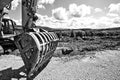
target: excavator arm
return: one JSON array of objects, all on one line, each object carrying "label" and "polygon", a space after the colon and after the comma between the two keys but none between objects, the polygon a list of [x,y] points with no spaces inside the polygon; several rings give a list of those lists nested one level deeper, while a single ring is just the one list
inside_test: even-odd
[{"label": "excavator arm", "polygon": [[[22,58],[25,65],[27,77],[28,80],[31,80],[32,77],[35,76],[43,70],[41,69],[44,69],[49,62],[57,46],[58,40],[59,40],[57,36],[54,32],[50,32],[40,28],[36,28],[36,25],[34,24],[37,19],[37,16],[35,14],[36,12],[37,0],[21,0],[22,2],[22,26],[23,32],[21,34],[17,35],[14,37],[14,41],[16,46],[19,50]],[[5,15],[4,10],[5,6],[8,10],[10,10],[12,5],[11,6],[11,2],[14,0],[0,0],[0,22],[1,22],[4,15]]]},{"label": "excavator arm", "polygon": [[[6,6],[9,10],[10,9],[10,5],[13,0],[0,0],[0,10],[3,10]],[[8,8],[8,6],[9,6],[9,7]]]},{"label": "excavator arm", "polygon": [[37,3],[37,0],[22,0],[22,22],[23,30],[26,31],[27,31],[32,28],[34,23],[37,19],[37,16],[35,16]]},{"label": "excavator arm", "polygon": [[0,22],[1,20],[5,14],[4,12],[4,8],[7,8],[9,11],[11,8],[11,2],[14,0],[0,0]]},{"label": "excavator arm", "polygon": [[[27,74],[27,79],[30,80],[31,80],[32,77],[35,76],[43,70],[41,69],[44,69],[49,62],[57,46],[58,40],[59,40],[57,36],[54,32],[50,32],[40,28],[36,28],[36,25],[33,23],[37,20],[37,16],[35,14],[36,12],[37,0],[22,0],[22,26],[23,32],[21,34],[17,35],[14,37],[14,41],[16,46],[19,50],[22,58],[25,65],[26,70]],[[10,9],[12,0],[0,0],[0,22],[3,16],[4,11],[4,7],[8,7],[6,8]]]},{"label": "excavator arm", "polygon": [[24,63],[25,63],[25,68],[26,66],[28,78],[30,78],[35,75],[37,75],[40,71],[41,73],[41,68],[42,70],[45,66],[45,64],[47,64],[50,60],[57,46],[58,40],[59,40],[57,36],[54,32],[49,32],[45,30],[40,28],[36,28],[34,23],[37,19],[37,16],[35,14],[36,12],[37,0],[22,0],[22,26],[24,31],[25,32],[15,37],[15,41],[16,45],[20,52]]}]

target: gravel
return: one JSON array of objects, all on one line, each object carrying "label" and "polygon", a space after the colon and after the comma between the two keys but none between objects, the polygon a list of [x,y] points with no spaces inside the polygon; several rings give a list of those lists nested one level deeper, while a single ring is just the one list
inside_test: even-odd
[{"label": "gravel", "polygon": [[[44,70],[36,76],[34,80],[120,80],[120,51],[116,50],[105,50],[107,51],[103,51],[95,52],[95,56],[87,55],[83,57],[81,56],[83,55],[69,56],[65,56],[60,58],[58,57],[53,57],[50,62]],[[12,67],[13,70],[22,67],[24,64],[21,58],[21,57],[16,56],[12,55],[3,55],[5,56],[0,56],[0,72],[8,68]],[[17,80],[17,79],[13,77],[11,80]],[[24,78],[20,78],[20,80],[27,80]],[[0,73],[1,76],[3,74],[1,73]],[[6,80],[8,79],[3,79]],[[24,74],[23,72],[22,74]]]}]

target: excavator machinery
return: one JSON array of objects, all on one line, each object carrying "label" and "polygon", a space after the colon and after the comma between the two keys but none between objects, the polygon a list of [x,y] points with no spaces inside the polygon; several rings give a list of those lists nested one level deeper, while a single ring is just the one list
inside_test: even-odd
[{"label": "excavator machinery", "polygon": [[57,46],[59,40],[57,36],[54,32],[50,32],[40,28],[37,28],[35,24],[34,24],[37,19],[37,16],[35,15],[37,7],[37,0],[21,0],[22,6],[22,30],[24,31],[19,34],[16,34],[15,27],[17,27],[14,21],[10,19],[5,19],[4,16],[5,15],[4,8],[7,8],[9,11],[11,8],[11,2],[14,0],[0,0],[0,33],[1,31],[0,38],[0,44],[3,48],[4,49],[9,47],[7,46],[11,46],[13,49],[11,50],[19,49],[22,59],[25,65],[25,68],[27,76],[27,80],[32,80],[32,77],[37,75],[41,70],[42,69],[47,65],[52,57],[53,54]]},{"label": "excavator machinery", "polygon": [[14,40],[13,39],[15,38],[12,38],[16,35],[15,26],[16,28],[16,23],[12,20],[11,19],[3,18],[2,20],[2,24],[0,32],[0,45],[3,49],[3,52],[0,53],[3,54],[3,53],[6,54],[10,53],[10,51],[14,51],[16,48],[15,43],[14,45]]}]

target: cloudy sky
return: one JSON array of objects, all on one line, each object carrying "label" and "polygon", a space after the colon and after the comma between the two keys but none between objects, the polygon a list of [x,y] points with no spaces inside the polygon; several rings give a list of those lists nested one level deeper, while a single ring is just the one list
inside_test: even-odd
[{"label": "cloudy sky", "polygon": [[[85,28],[89,28],[98,29],[105,28],[120,27],[120,0],[38,0],[37,12],[36,14],[39,18],[35,25],[39,25],[46,26],[53,28],[68,28],[72,29]],[[9,15],[5,16],[11,18],[17,22],[17,24],[21,24],[21,13],[20,15],[21,9],[20,0],[14,0],[12,3],[13,6],[11,11],[9,11]]]}]

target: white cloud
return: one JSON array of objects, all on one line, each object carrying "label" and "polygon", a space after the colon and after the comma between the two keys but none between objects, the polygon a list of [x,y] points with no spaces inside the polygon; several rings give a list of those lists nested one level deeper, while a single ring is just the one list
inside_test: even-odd
[{"label": "white cloud", "polygon": [[67,28],[75,28],[73,29],[86,28],[97,29],[110,28],[115,27],[119,27],[120,25],[120,20],[119,22],[120,18],[115,21],[115,19],[113,18],[105,17],[97,18],[97,19],[93,17],[83,17],[81,18],[73,18],[68,21],[69,26],[68,24],[69,27]]},{"label": "white cloud", "polygon": [[45,9],[45,8],[43,4],[52,4],[56,1],[54,0],[38,0],[37,6],[39,7],[37,8],[41,8]]},{"label": "white cloud", "polygon": [[84,4],[78,6],[74,3],[69,5],[69,10],[64,9],[66,8],[61,7],[57,8],[53,10],[52,9],[52,14],[56,19],[61,20],[65,20],[75,17],[84,17],[90,14],[91,14],[91,9],[93,9],[89,6],[87,6]]},{"label": "white cloud", "polygon": [[21,3],[21,0],[13,0],[11,4],[12,4],[12,5],[11,9],[14,10],[16,10],[17,6]]},{"label": "white cloud", "polygon": [[70,15],[75,16],[73,17],[79,16],[77,17],[81,16],[79,12],[78,6],[74,3],[69,5],[69,9]]},{"label": "white cloud", "polygon": [[38,20],[36,21],[36,25],[43,25],[44,23],[45,22],[43,17],[45,17],[37,13],[35,14],[38,16]]},{"label": "white cloud", "polygon": [[41,15],[42,18],[39,19],[37,23],[37,25],[45,26],[53,28],[61,28],[65,29],[63,28],[75,29],[86,28],[99,29],[106,28],[119,27],[120,25],[120,18],[111,18],[107,17],[95,18],[91,16],[92,17],[86,16],[88,17],[80,17],[82,18],[74,17],[69,19],[65,21],[66,20],[57,20],[52,17],[44,16]]},{"label": "white cloud", "polygon": [[120,18],[119,19],[115,18],[106,17],[102,17],[97,20],[97,24],[95,26],[96,29],[106,28],[110,28],[119,27],[120,25],[120,20],[119,22]]},{"label": "white cloud", "polygon": [[107,14],[108,17],[115,18],[120,17],[120,3],[116,3],[118,4],[110,4],[108,8],[109,8],[109,12]]},{"label": "white cloud", "polygon": [[85,28],[87,24],[88,26],[89,22],[89,21],[87,17],[78,18],[74,17],[76,18],[71,18],[67,23],[68,28],[77,29],[81,28]]},{"label": "white cloud", "polygon": [[120,26],[120,17],[116,17],[118,18],[114,18],[113,23],[115,24],[119,24]]},{"label": "white cloud", "polygon": [[41,19],[43,16],[37,13],[34,14],[39,18],[37,19]]},{"label": "white cloud", "polygon": [[102,9],[99,8],[95,8],[95,12],[102,12]]},{"label": "white cloud", "polygon": [[39,26],[46,26],[52,28],[67,28],[67,23],[64,21],[58,20],[53,17],[44,16],[39,14],[35,14],[40,18],[36,21],[36,25]]},{"label": "white cloud", "polygon": [[83,4],[77,7],[79,7],[79,10],[81,14],[82,17],[83,15],[83,17],[89,14],[91,14],[91,7],[89,6],[85,6],[87,5]]},{"label": "white cloud", "polygon": [[96,26],[98,26],[98,28],[104,28],[108,27],[109,29],[110,25],[111,23],[112,25],[112,19],[111,19],[107,17],[103,17],[99,18]]},{"label": "white cloud", "polygon": [[45,6],[41,5],[37,5],[38,8],[41,8],[46,9]]},{"label": "white cloud", "polygon": [[52,13],[53,17],[59,20],[66,20],[68,17],[66,9],[62,7],[58,7],[60,8],[57,8],[53,10],[52,9]]},{"label": "white cloud", "polygon": [[119,15],[115,13],[108,13],[107,16],[110,17],[119,17]]},{"label": "white cloud", "polygon": [[[84,4],[80,5],[77,5],[74,3],[69,5],[69,9],[68,10],[62,7],[57,8],[53,10],[52,9],[52,14],[53,16],[51,17],[39,15],[40,18],[37,24],[50,27],[53,28],[67,28],[72,29],[87,28],[97,29],[106,28],[119,27],[120,25],[120,18],[118,19],[116,18],[120,16],[119,15],[115,13],[112,12],[117,11],[118,11],[118,6],[117,8],[113,8],[110,6],[109,5],[110,11],[105,15],[107,16],[101,17],[94,18],[96,17],[93,16],[89,14],[92,14],[92,9],[93,11],[93,15],[95,12],[95,14],[103,11],[102,9],[98,8],[94,8],[90,6],[88,6]],[[119,11],[120,13],[120,10]]]},{"label": "white cloud", "polygon": [[38,26],[51,26],[49,24],[53,22],[51,21],[54,21],[52,17],[49,17],[46,15],[43,16],[43,15],[36,13],[36,14],[38,17],[38,19],[35,24]]},{"label": "white cloud", "polygon": [[101,17],[100,16],[99,21],[111,21],[111,19],[107,17]]},{"label": "white cloud", "polygon": [[72,4],[70,4],[69,7],[69,11],[71,15],[71,16],[78,17],[83,17],[87,15],[91,14],[91,7],[84,4],[78,6],[74,3]]},{"label": "white cloud", "polygon": [[118,13],[120,13],[120,3],[116,3],[118,4],[110,4],[108,8],[109,8],[109,12]]},{"label": "white cloud", "polygon": [[38,3],[41,4],[52,4],[56,1],[54,0],[38,0]]}]

